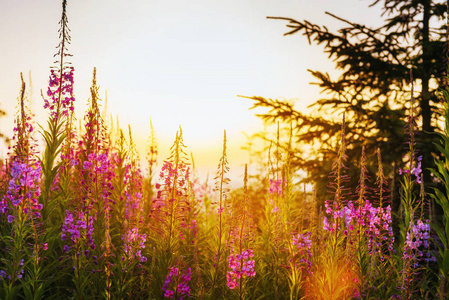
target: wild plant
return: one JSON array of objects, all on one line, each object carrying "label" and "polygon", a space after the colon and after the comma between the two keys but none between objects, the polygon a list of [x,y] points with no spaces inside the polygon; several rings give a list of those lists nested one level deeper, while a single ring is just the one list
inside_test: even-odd
[{"label": "wild plant", "polygon": [[[61,164],[58,160],[64,140],[71,132],[70,128],[74,109],[74,103],[75,99],[73,94],[74,70],[67,58],[71,56],[68,52],[68,46],[70,43],[70,38],[66,11],[67,1],[63,0],[62,5],[62,17],[61,15],[59,34],[60,42],[57,47],[58,51],[54,56],[57,57],[56,64],[51,70],[48,89],[44,101],[44,108],[49,109],[50,113],[49,120],[47,121],[48,129],[42,129],[42,133],[45,140],[45,148],[41,162],[44,180],[42,188],[43,208],[42,212],[44,223],[52,222],[48,218],[51,211],[56,212],[55,207],[59,198],[55,196],[52,191],[52,187],[57,176],[59,168]],[[54,226],[61,226],[58,220]]]},{"label": "wild plant", "polygon": [[376,199],[375,203],[378,205],[381,224],[379,224],[381,227],[380,234],[376,236],[376,249],[378,254],[378,258],[383,261],[390,258],[394,250],[393,247],[395,239],[393,233],[391,208],[389,196],[391,191],[388,188],[388,183],[384,172],[381,154],[379,147],[377,150],[378,164],[378,170],[375,185],[376,183],[376,191],[375,195]]},{"label": "wild plant", "polygon": [[[441,224],[435,223],[437,222],[431,224],[436,233],[438,240],[435,238],[435,243],[437,246],[437,251],[433,254],[436,259],[438,267],[437,275],[438,277],[438,282],[436,286],[437,292],[435,296],[439,299],[447,299],[449,292],[449,208],[449,87],[446,82],[446,87],[442,92],[443,114],[445,122],[443,133],[439,133],[441,143],[435,145],[443,157],[441,158],[443,159],[435,161],[436,169],[432,169],[432,173],[440,180],[443,185],[442,189],[434,188],[433,193],[430,195],[442,209],[443,213]],[[449,81],[449,76],[445,78]]]},{"label": "wild plant", "polygon": [[[117,225],[121,224],[121,228],[116,231],[120,232],[122,243],[120,243],[121,253],[117,253],[121,258],[116,261],[115,274],[115,291],[114,296],[123,297],[130,297],[138,294],[134,287],[138,286],[138,279],[142,280],[143,276],[142,263],[147,262],[147,258],[143,252],[146,246],[147,235],[144,231],[143,201],[142,197],[143,193],[142,188],[143,176],[142,176],[138,157],[132,137],[130,126],[129,128],[129,151],[128,162],[125,167],[123,199],[124,205],[124,215],[121,215],[121,223],[114,223]],[[114,246],[119,247],[119,243]]]},{"label": "wild plant", "polygon": [[[346,133],[345,122],[345,116],[343,115],[340,144],[336,159],[333,165],[333,170],[330,176],[333,180],[330,184],[331,192],[334,198],[330,201],[325,201],[325,207],[327,216],[323,216],[323,227],[326,241],[325,248],[317,258],[316,263],[312,269],[312,274],[306,288],[306,298],[317,299],[345,299],[359,296],[359,279],[356,271],[360,264],[361,260],[358,260],[358,266],[355,262],[352,244],[353,242],[352,231],[357,228],[357,224],[353,225],[355,220],[362,221],[357,215],[355,206],[349,199],[349,190],[343,185],[350,179],[345,173],[346,167],[345,162],[347,158],[346,151],[345,137]],[[364,161],[362,161],[362,168],[358,198],[359,203],[363,203],[366,191],[365,183],[366,179],[364,167]]]},{"label": "wild plant", "polygon": [[[62,0],[62,13],[60,21],[59,36],[60,41],[57,47],[55,66],[51,67],[49,83],[44,101],[44,107],[50,111],[46,130],[41,127],[45,145],[44,151],[40,161],[42,172],[41,196],[39,202],[43,205],[41,210],[43,226],[46,230],[44,238],[51,249],[60,249],[57,235],[54,233],[60,230],[64,219],[66,201],[71,198],[70,189],[70,176],[74,155],[72,145],[73,137],[73,129],[72,125],[75,99],[73,94],[74,70],[69,61],[68,45],[70,44],[70,38],[66,11],[67,1]],[[49,278],[45,282],[49,284],[53,281],[60,283],[63,276],[58,277],[46,274]],[[54,271],[55,262],[45,261],[45,269]],[[30,281],[35,287],[39,280]]]},{"label": "wild plant", "polygon": [[255,261],[252,246],[253,236],[251,215],[248,210],[248,203],[247,184],[248,180],[247,169],[247,165],[245,165],[244,182],[244,188],[243,199],[234,199],[232,206],[231,218],[233,221],[234,226],[231,225],[230,232],[230,238],[229,245],[230,249],[228,257],[228,270],[226,275],[227,283],[227,287],[232,290],[236,289],[238,291],[239,299],[244,299],[247,293],[247,289],[245,287],[248,278],[256,276],[255,267]]},{"label": "wild plant", "polygon": [[[142,187],[143,177],[141,173],[140,165],[134,142],[132,138],[131,129],[129,128],[130,147],[129,164],[126,171],[124,180],[125,188],[124,194],[125,198],[125,204],[124,227],[125,235],[131,231],[136,232],[143,231],[143,210]],[[139,249],[133,249],[137,253],[130,256],[136,255],[141,262],[145,260],[140,254]],[[129,255],[130,248],[127,244],[127,239],[123,237],[122,238],[125,242],[125,251]]]},{"label": "wild plant", "polygon": [[359,184],[353,197],[346,187],[347,142],[346,121],[343,115],[340,142],[332,169],[330,189],[333,198],[325,202],[324,213],[307,210],[317,201],[308,202],[309,194],[305,187],[302,197],[293,159],[293,131],[291,125],[288,143],[283,138],[278,124],[276,139],[268,149],[268,164],[263,162],[256,193],[248,182],[249,175],[246,165],[242,189],[230,194],[228,174],[227,137],[224,131],[223,149],[215,179],[215,200],[208,182],[201,183],[196,174],[193,156],[189,165],[180,127],[167,160],[156,170],[158,149],[152,122],[147,156],[148,173],[143,174],[138,153],[131,131],[125,136],[117,123],[109,128],[104,120],[106,104],[102,115],[95,68],[87,111],[79,126],[75,126],[73,86],[73,69],[68,61],[70,40],[66,10],[67,0],[63,0],[56,65],[52,67],[44,107],[49,109],[47,128],[42,130],[45,148],[40,161],[34,138],[34,122],[25,100],[25,84],[23,79],[11,153],[6,160],[0,159],[0,299],[92,298],[213,299],[398,299],[448,298],[449,283],[449,89],[443,90],[445,126],[438,149],[443,159],[437,160],[433,175],[443,184],[431,196],[443,209],[442,224],[433,219],[423,183],[422,157],[417,153],[416,116],[413,89],[406,131],[409,136],[408,153],[399,172],[402,182],[399,241],[395,240],[387,179],[379,149],[377,153],[377,174],[375,183],[370,182],[369,174],[374,172],[368,164],[364,147],[361,154]]},{"label": "wild plant", "polygon": [[[293,203],[297,199],[296,194],[293,189],[293,174],[291,166],[291,161],[293,153],[292,148],[292,142],[293,134],[292,125],[290,127],[289,138],[284,155],[284,163],[282,167],[282,180],[280,209],[281,221],[281,230],[285,249],[288,254],[288,266],[285,271],[289,287],[289,299],[300,299],[304,294],[304,285],[309,274],[312,265],[311,261],[312,253],[310,250],[312,241],[310,240],[311,232],[306,230],[303,226],[304,222],[307,218],[303,211],[294,208]],[[280,135],[278,127],[277,140],[277,152],[279,152],[279,137]],[[304,206],[305,200],[299,205]]]},{"label": "wild plant", "polygon": [[[112,180],[115,174],[110,155],[104,128],[99,111],[98,99],[98,88],[96,82],[96,70],[94,68],[89,107],[85,117],[85,131],[77,145],[74,156],[71,160],[72,170],[77,176],[71,177],[70,196],[65,206],[66,212],[61,238],[64,243],[64,255],[63,260],[65,264],[71,266],[73,273],[68,271],[67,275],[73,279],[75,293],[78,298],[82,298],[87,295],[105,292],[107,299],[110,292],[110,248],[111,244],[109,222],[109,218],[111,206]],[[106,271],[106,290],[100,278],[103,265]],[[71,240],[67,240],[67,229],[70,234]],[[105,256],[105,261],[98,259]],[[95,279],[94,284],[89,281]],[[102,240],[101,247],[97,248]]]},{"label": "wild plant", "polygon": [[[291,167],[292,145],[292,131],[290,127],[288,142],[284,144],[281,140],[279,124],[276,133],[276,142],[273,153],[271,144],[268,154],[269,175],[266,196],[267,200],[263,206],[264,220],[260,224],[260,234],[256,243],[260,245],[255,255],[259,275],[258,282],[264,282],[258,285],[257,293],[277,299],[282,298],[299,299],[303,293],[307,275],[306,258],[300,241],[302,236],[308,235],[303,226],[310,217],[304,214],[303,206],[307,205],[305,201],[301,201],[294,187],[293,169]],[[269,290],[264,290],[265,286],[274,286]]]},{"label": "wild plant", "polygon": [[191,290],[190,289],[189,283],[191,279],[191,268],[187,268],[184,270],[180,270],[180,266],[169,267],[169,273],[166,277],[166,279],[163,286],[164,298],[173,299],[178,299],[182,300],[185,297],[189,298]]},{"label": "wild plant", "polygon": [[217,206],[216,211],[217,223],[213,228],[216,237],[214,241],[213,249],[214,253],[213,263],[211,273],[211,280],[212,282],[210,290],[212,296],[217,288],[223,287],[227,269],[226,260],[229,248],[229,244],[227,242],[230,232],[227,223],[229,221],[229,205],[227,197],[229,190],[228,185],[230,181],[226,174],[228,173],[229,169],[227,157],[227,144],[226,131],[224,131],[223,142],[223,148],[222,155],[219,161],[215,178],[215,185],[214,190],[218,195],[218,201],[214,203]]},{"label": "wild plant", "polygon": [[[189,167],[189,176],[186,183],[187,185],[186,194],[187,198],[185,210],[185,215],[180,225],[181,237],[181,249],[184,255],[186,262],[193,263],[195,251],[201,246],[203,246],[199,238],[199,231],[198,222],[200,219],[198,216],[202,208],[200,200],[197,197],[197,189],[199,185],[199,180],[195,166],[193,155],[191,153],[191,167]],[[202,282],[201,278],[198,278],[198,273],[195,273],[196,279]]]},{"label": "wild plant", "polygon": [[345,138],[345,115],[343,115],[340,144],[336,159],[333,164],[333,170],[331,173],[330,178],[334,180],[329,185],[334,198],[332,201],[327,200],[325,203],[326,213],[331,216],[329,221],[325,216],[323,220],[324,229],[329,231],[329,245],[331,245],[330,249],[332,252],[331,256],[338,257],[338,248],[344,240],[343,229],[344,225],[349,223],[347,222],[350,212],[347,207],[343,207],[348,200],[348,191],[344,186],[345,182],[349,181],[348,176],[344,173],[347,168],[345,164],[346,159],[347,161]]},{"label": "wild plant", "polygon": [[2,238],[2,247],[0,263],[0,274],[2,285],[0,291],[6,299],[14,299],[18,296],[20,289],[29,298],[38,299],[42,298],[46,285],[42,280],[46,270],[43,266],[43,251],[48,249],[48,245],[44,240],[44,231],[41,212],[44,206],[38,201],[41,194],[41,175],[42,171],[40,162],[37,158],[36,143],[32,135],[33,129],[31,116],[25,105],[25,83],[21,74],[22,84],[19,101],[19,110],[14,131],[13,141],[15,142],[10,155],[8,169],[9,173],[6,178],[8,183],[5,193],[0,202],[0,217],[5,224],[4,229],[5,234]]},{"label": "wild plant", "polygon": [[145,201],[144,202],[144,214],[147,215],[149,214],[152,207],[152,203],[155,193],[153,188],[154,186],[153,182],[156,172],[157,161],[158,151],[158,147],[156,135],[151,119],[150,120],[150,134],[148,144],[147,153],[146,159],[148,163],[148,174],[143,186],[144,196]]},{"label": "wild plant", "polygon": [[[369,184],[368,170],[365,165],[365,150],[363,146],[362,151],[359,183],[355,202],[349,201],[339,209],[328,202],[325,203],[326,213],[332,217],[334,221],[330,223],[325,216],[323,228],[330,233],[329,241],[331,248],[330,257],[339,258],[334,262],[339,264],[338,259],[345,261],[350,260],[357,263],[353,266],[353,270],[357,275],[356,280],[357,284],[355,289],[360,296],[369,297],[379,289],[374,285],[381,285],[386,283],[387,278],[392,279],[392,266],[389,260],[392,254],[394,238],[392,228],[391,206],[385,206],[388,201],[385,174],[384,176],[380,152],[378,152],[378,169],[375,194],[370,197],[371,191]],[[394,291],[383,289],[380,292],[391,296]],[[328,264],[332,260],[324,260]],[[373,204],[369,198],[374,198]],[[338,187],[338,180],[334,181]]]},{"label": "wild plant", "polygon": [[[115,175],[113,179],[113,184],[114,188],[112,192],[113,206],[111,211],[111,215],[112,223],[117,225],[111,230],[113,230],[112,234],[115,236],[120,236],[120,233],[123,232],[123,223],[122,221],[125,215],[125,187],[125,178],[127,172],[129,172],[128,155],[127,144],[126,139],[121,128],[118,131],[114,149],[112,153],[111,158],[115,166],[114,171],[115,171]],[[119,243],[121,239],[114,239],[113,243]]]},{"label": "wild plant", "polygon": [[375,192],[373,196],[373,204],[376,210],[371,209],[370,228],[369,232],[370,262],[369,269],[371,276],[368,276],[369,284],[368,289],[365,289],[367,296],[374,295],[383,298],[390,298],[395,292],[392,283],[397,280],[395,269],[396,266],[394,257],[395,253],[394,245],[395,239],[392,222],[392,211],[390,201],[390,193],[384,172],[380,148],[377,149],[378,164],[378,168],[375,185]]},{"label": "wild plant", "polygon": [[[424,215],[417,212],[420,205],[419,198],[415,195],[416,189],[416,185],[420,186],[422,173],[421,164],[422,156],[417,156],[416,142],[415,138],[416,124],[416,117],[414,101],[412,74],[411,76],[412,87],[411,90],[411,98],[406,133],[409,135],[407,164],[404,169],[399,169],[399,175],[403,176],[401,183],[402,189],[401,202],[403,217],[401,218],[400,229],[401,240],[400,243],[400,252],[402,255],[402,267],[400,271],[400,278],[399,292],[402,299],[411,299],[423,280],[417,280],[417,276],[422,273],[423,269],[420,265],[417,260],[424,255],[425,250],[421,246],[428,248],[428,242],[430,231],[429,220],[423,220]],[[430,259],[429,255],[426,259]]]},{"label": "wild plant", "polygon": [[312,274],[309,279],[305,288],[305,295],[303,299],[335,300],[340,299],[358,299],[360,296],[358,288],[358,278],[354,268],[356,267],[351,260],[336,260],[336,257],[331,257],[329,251],[325,251],[320,253],[317,263],[312,269]]},{"label": "wild plant", "polygon": [[[270,144],[268,155],[269,176],[268,183],[265,194],[266,199],[265,204],[262,208],[263,217],[263,221],[260,221],[260,235],[257,240],[257,244],[260,245],[258,251],[256,251],[257,273],[262,275],[257,280],[262,283],[258,285],[257,294],[265,295],[278,300],[284,290],[286,294],[289,291],[287,282],[282,282],[282,275],[289,261],[284,261],[285,246],[284,241],[285,236],[283,234],[284,228],[282,223],[281,208],[284,186],[284,178],[279,167],[279,162],[282,161],[279,142],[277,144],[277,149],[272,156],[272,144]],[[272,161],[273,157],[275,161]]]},{"label": "wild plant", "polygon": [[157,190],[157,196],[154,202],[150,217],[154,223],[151,227],[156,235],[152,237],[158,247],[157,251],[158,267],[160,272],[155,279],[161,291],[167,272],[171,268],[176,267],[175,264],[179,257],[183,255],[182,248],[183,240],[184,236],[181,228],[183,224],[188,224],[188,215],[191,210],[188,193],[189,189],[190,168],[186,156],[182,133],[182,128],[176,133],[176,138],[170,150],[171,152],[170,156],[164,163],[160,171],[159,181],[155,186]]}]

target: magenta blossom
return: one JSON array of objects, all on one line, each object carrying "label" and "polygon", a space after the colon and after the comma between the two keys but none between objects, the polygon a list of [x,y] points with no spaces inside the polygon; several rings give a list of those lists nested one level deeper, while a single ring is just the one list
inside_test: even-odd
[{"label": "magenta blossom", "polygon": [[0,213],[8,214],[7,220],[11,223],[14,219],[14,213],[9,213],[11,209],[14,211],[20,209],[27,215],[37,218],[41,217],[40,211],[43,207],[43,205],[37,201],[41,193],[40,185],[41,177],[41,167],[39,162],[27,163],[21,163],[19,159],[17,159],[12,161],[11,166],[11,178],[8,184],[8,188],[5,195],[0,202]]},{"label": "magenta blossom", "polygon": [[47,95],[49,99],[44,99],[44,108],[49,108],[53,118],[58,119],[60,115],[67,116],[69,112],[74,111],[74,103],[75,99],[73,95],[73,85],[74,81],[73,78],[74,68],[66,68],[61,75],[59,71],[51,70],[49,82],[49,86],[47,91]]},{"label": "magenta blossom", "polygon": [[169,268],[170,272],[167,276],[163,286],[164,296],[165,298],[174,299],[172,298],[179,299],[183,299],[183,297],[190,297],[190,291],[189,283],[191,279],[191,268],[187,268],[186,272],[184,273],[181,272],[178,267]]},{"label": "magenta blossom", "polygon": [[250,259],[255,256],[254,255],[252,250],[249,249],[244,251],[239,254],[231,254],[228,259],[230,271],[227,272],[227,284],[228,288],[233,289],[239,286],[238,279],[245,277],[253,277],[257,274],[254,270],[255,266],[255,261]]}]

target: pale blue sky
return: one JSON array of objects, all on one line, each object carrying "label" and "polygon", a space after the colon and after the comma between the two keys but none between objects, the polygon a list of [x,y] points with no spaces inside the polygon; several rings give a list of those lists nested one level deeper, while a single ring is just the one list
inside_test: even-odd
[{"label": "pale blue sky", "polygon": [[[325,25],[331,30],[343,25],[323,12],[328,11],[343,18],[373,26],[381,25],[380,7],[369,8],[370,0],[201,0],[193,1],[171,0],[126,1],[110,0],[68,0],[67,11],[72,42],[69,47],[75,72],[76,115],[81,119],[86,108],[93,67],[97,67],[97,77],[102,98],[107,89],[109,113],[119,116],[121,128],[131,124],[143,158],[151,116],[160,145],[161,159],[165,159],[179,125],[183,127],[185,143],[193,153],[198,166],[213,173],[221,153],[223,129],[228,131],[229,162],[237,169],[248,160],[248,154],[239,148],[246,141],[242,132],[252,133],[263,129],[262,122],[249,111],[251,101],[239,98],[235,95],[257,95],[274,98],[298,99],[297,108],[303,110],[318,97],[319,89],[308,84],[313,79],[306,69],[312,69],[333,72],[333,65],[322,52],[322,47],[309,46],[306,38],[298,35],[284,37],[286,22],[269,20],[265,16],[283,16]],[[31,69],[33,84],[33,108],[40,123],[44,122],[47,113],[42,109],[40,90],[46,91],[49,71],[57,43],[61,4],[59,0],[0,0],[0,108],[7,111],[8,117],[0,119],[0,131],[12,135],[12,119],[20,87],[19,73],[24,71],[26,80]]]}]

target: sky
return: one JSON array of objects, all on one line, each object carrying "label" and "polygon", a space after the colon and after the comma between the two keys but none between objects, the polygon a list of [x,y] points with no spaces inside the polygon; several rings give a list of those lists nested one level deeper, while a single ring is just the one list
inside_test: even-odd
[{"label": "sky", "polygon": [[[71,43],[68,47],[75,70],[76,117],[81,120],[87,107],[93,67],[97,67],[97,82],[100,87],[100,98],[105,99],[107,90],[107,111],[115,120],[117,115],[122,129],[130,125],[141,157],[144,158],[151,120],[159,143],[159,164],[168,157],[168,151],[181,125],[188,153],[192,152],[197,167],[203,179],[208,172],[212,178],[222,153],[223,130],[227,132],[228,159],[231,168],[232,180],[241,181],[244,164],[250,160],[248,152],[240,148],[247,142],[246,136],[264,130],[264,125],[250,109],[252,102],[237,95],[295,100],[295,108],[304,112],[310,104],[321,97],[319,87],[308,84],[315,80],[306,69],[325,71],[337,76],[337,72],[321,46],[311,46],[303,35],[282,36],[287,30],[286,21],[270,20],[266,16],[288,17],[327,26],[332,32],[345,24],[325,14],[325,10],[350,21],[375,27],[382,24],[380,6],[369,8],[370,0],[173,0],[68,0],[67,15],[71,32]],[[28,88],[32,81],[31,106],[38,123],[45,124],[47,116],[40,93],[47,90],[49,69],[53,64],[58,38],[59,21],[61,17],[61,0],[0,0],[0,109],[6,111],[7,116],[0,118],[0,131],[10,137],[20,88],[20,72],[23,72]],[[4,146],[0,150],[0,155],[5,156],[7,151]]]}]

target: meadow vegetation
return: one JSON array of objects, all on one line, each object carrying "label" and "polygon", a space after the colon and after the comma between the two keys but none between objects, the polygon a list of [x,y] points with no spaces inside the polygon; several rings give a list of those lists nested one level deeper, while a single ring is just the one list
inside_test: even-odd
[{"label": "meadow vegetation", "polygon": [[[329,175],[326,200],[321,206],[314,191],[306,191],[292,165],[294,146],[293,129],[284,137],[278,127],[275,140],[267,150],[260,174],[250,174],[244,169],[243,188],[231,191],[229,187],[226,130],[223,137],[223,149],[213,184],[199,181],[196,171],[188,157],[181,127],[177,132],[168,158],[159,158],[157,140],[151,127],[146,158],[148,168],[143,170],[130,128],[125,132],[102,119],[100,111],[101,102],[95,68],[92,75],[91,97],[79,127],[74,114],[75,98],[73,94],[74,72],[68,51],[70,40],[64,0],[56,65],[51,68],[49,84],[43,104],[48,111],[48,122],[37,126],[27,106],[26,85],[22,78],[11,149],[8,156],[0,161],[0,299],[335,299],[449,299],[449,88],[440,91],[444,127],[439,130],[440,143],[434,145],[440,153],[431,172],[441,186],[425,194],[421,154],[416,140],[417,124],[416,104],[412,94],[408,107],[405,131],[408,138],[404,164],[395,177],[385,172],[381,151],[377,150],[375,157],[376,177],[371,179],[367,171],[365,147],[361,149],[356,189],[348,188],[346,121],[343,113],[332,171]],[[391,178],[400,180],[400,210],[394,211],[391,206]],[[441,207],[442,215],[438,220],[432,219],[431,208],[432,200]],[[41,152],[36,144],[42,137],[45,145]]]}]

